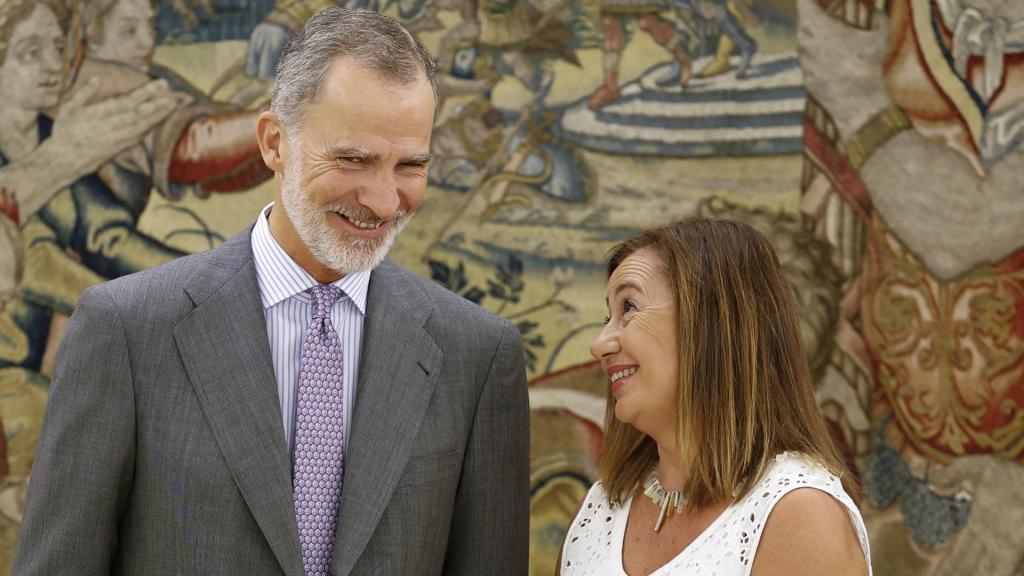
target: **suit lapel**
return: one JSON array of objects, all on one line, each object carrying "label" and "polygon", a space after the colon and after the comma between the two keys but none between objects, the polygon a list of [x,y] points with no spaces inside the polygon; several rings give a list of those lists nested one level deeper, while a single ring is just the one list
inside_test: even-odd
[{"label": "suit lapel", "polygon": [[292,494],[290,465],[285,443],[278,395],[250,243],[250,233],[244,232],[210,254],[208,263],[193,274],[185,288],[198,307],[174,328],[173,333],[180,355],[220,449],[234,480],[285,573],[291,576],[300,576],[303,572]]},{"label": "suit lapel", "polygon": [[433,392],[436,373],[440,366],[442,352],[423,328],[430,310],[425,294],[408,280],[407,275],[387,259],[372,273],[367,300],[364,339],[352,426],[346,445],[346,470],[331,572],[340,576],[349,574],[376,528],[410,456],[419,428]]}]

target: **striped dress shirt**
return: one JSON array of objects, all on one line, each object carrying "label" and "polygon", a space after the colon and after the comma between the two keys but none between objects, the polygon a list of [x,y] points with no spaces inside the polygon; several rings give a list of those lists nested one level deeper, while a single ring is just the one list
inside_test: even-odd
[{"label": "striped dress shirt", "polygon": [[[288,255],[273,236],[269,226],[268,215],[273,207],[272,203],[262,210],[251,235],[251,241],[260,293],[263,306],[277,384],[287,448],[292,455],[298,386],[303,341],[311,323],[314,309],[313,296],[305,291],[319,283]],[[343,367],[345,441],[349,436],[357,382],[370,269],[349,274],[332,283],[344,292],[330,311],[330,321],[338,333],[343,355]]]}]

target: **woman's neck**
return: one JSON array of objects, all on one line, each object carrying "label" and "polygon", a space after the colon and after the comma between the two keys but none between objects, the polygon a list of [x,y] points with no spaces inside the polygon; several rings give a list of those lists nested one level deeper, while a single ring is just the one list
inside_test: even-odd
[{"label": "woman's neck", "polygon": [[657,443],[659,457],[658,472],[657,470],[658,479],[664,489],[670,491],[675,491],[682,490],[688,480],[689,474],[689,465],[684,461],[677,448],[674,442],[667,446],[661,443]]}]

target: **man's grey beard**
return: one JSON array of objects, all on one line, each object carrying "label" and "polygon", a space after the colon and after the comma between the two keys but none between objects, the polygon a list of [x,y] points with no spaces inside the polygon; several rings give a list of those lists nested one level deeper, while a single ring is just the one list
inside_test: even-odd
[{"label": "man's grey beard", "polygon": [[386,256],[397,236],[413,216],[402,209],[395,213],[393,224],[385,236],[378,238],[361,238],[342,235],[327,222],[331,212],[337,211],[352,219],[376,222],[379,218],[370,211],[350,208],[340,205],[317,206],[304,196],[301,187],[301,163],[297,153],[301,146],[297,139],[293,139],[295,153],[288,159],[282,181],[282,202],[284,211],[303,242],[315,260],[327,268],[343,275],[376,267]]}]

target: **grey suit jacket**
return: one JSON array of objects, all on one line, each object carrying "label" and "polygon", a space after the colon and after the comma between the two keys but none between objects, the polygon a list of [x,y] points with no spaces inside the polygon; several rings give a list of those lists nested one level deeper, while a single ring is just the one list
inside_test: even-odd
[{"label": "grey suit jacket", "polygon": [[[37,451],[13,574],[223,574],[300,576],[303,572],[279,402],[248,231],[215,249],[91,288],[81,298],[60,351]],[[332,568],[333,574],[445,574],[476,575],[527,574],[529,473],[528,404],[520,340],[514,326],[386,260],[371,274],[362,354]]]}]

